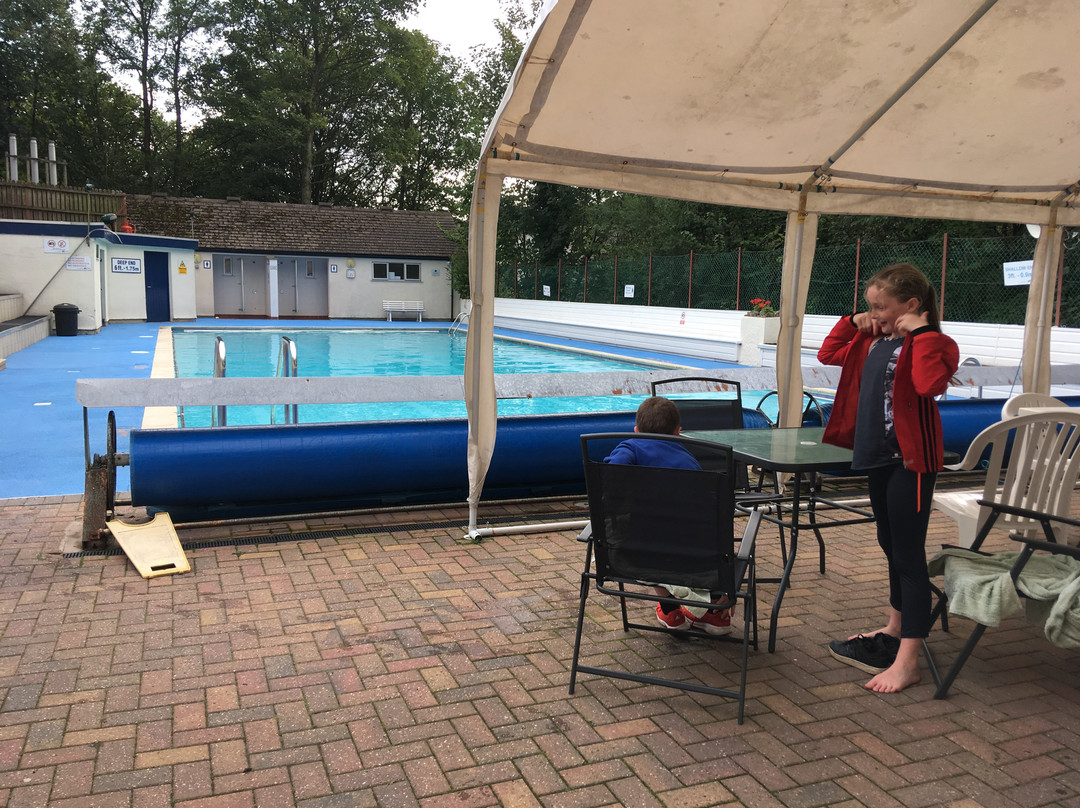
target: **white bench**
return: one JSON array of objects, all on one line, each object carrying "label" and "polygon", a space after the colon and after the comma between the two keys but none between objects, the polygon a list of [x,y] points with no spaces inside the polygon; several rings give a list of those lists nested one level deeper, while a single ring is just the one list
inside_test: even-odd
[{"label": "white bench", "polygon": [[417,314],[417,319],[422,322],[422,316],[424,309],[424,305],[423,301],[406,301],[384,300],[382,304],[384,312],[386,312],[388,321],[392,321],[392,316],[393,312],[413,312]]}]

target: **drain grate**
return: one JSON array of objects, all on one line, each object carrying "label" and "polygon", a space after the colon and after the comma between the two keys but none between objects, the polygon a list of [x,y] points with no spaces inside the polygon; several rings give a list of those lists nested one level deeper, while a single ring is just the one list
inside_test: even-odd
[{"label": "drain grate", "polygon": [[[358,535],[369,535],[404,530],[425,530],[464,527],[460,520],[410,523],[388,525],[351,527],[298,533],[281,533],[235,537],[230,539],[191,541],[180,541],[184,550],[195,550],[258,544],[270,544],[339,538]],[[70,551],[62,554],[64,558],[76,558],[123,555],[121,548],[104,548],[99,550]],[[542,514],[544,522],[582,519],[581,511],[572,511],[560,514]],[[485,526],[522,523],[524,518],[519,515],[510,517],[498,517],[485,520]]]}]

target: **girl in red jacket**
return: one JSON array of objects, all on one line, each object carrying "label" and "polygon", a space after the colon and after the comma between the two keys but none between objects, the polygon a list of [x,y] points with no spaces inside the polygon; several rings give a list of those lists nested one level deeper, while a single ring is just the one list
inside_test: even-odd
[{"label": "girl in red jacket", "polygon": [[823,441],[853,450],[852,468],[867,474],[871,504],[876,519],[878,539],[888,561],[890,613],[886,627],[871,635],[862,634],[830,643],[830,653],[837,659],[874,675],[865,687],[880,693],[897,692],[920,680],[918,660],[921,641],[928,635],[930,624],[930,587],[925,547],[929,515],[937,472],[943,468],[943,444],[940,418],[934,397],[945,392],[959,362],[957,343],[941,333],[935,291],[925,276],[914,266],[902,262],[885,268],[868,280],[865,295],[870,310],[843,318],[830,332],[817,356],[822,363],[843,366],[835,400]]}]

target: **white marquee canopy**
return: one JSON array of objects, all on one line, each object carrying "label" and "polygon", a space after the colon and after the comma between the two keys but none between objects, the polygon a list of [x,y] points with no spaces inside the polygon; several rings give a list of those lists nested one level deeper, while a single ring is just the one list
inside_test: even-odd
[{"label": "white marquee canopy", "polygon": [[510,177],[788,212],[777,374],[782,423],[794,423],[800,410],[802,384],[799,360],[802,318],[820,214],[871,214],[1042,224],[1029,300],[1023,373],[1025,390],[1048,390],[1050,308],[1064,225],[1080,225],[1080,66],[1075,34],[1080,30],[1080,3],[1075,0],[632,0],[548,0],[487,133],[477,171],[470,225],[470,276],[472,300],[465,379],[469,415],[470,529],[495,439],[495,391],[492,365],[495,241],[501,186]]}]

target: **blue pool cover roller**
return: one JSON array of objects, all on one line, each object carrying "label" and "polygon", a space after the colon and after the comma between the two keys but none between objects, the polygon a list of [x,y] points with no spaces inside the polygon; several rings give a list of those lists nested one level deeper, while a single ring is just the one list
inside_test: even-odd
[{"label": "blue pool cover roller", "polygon": [[[464,419],[145,430],[130,432],[130,469],[132,504],[167,510],[182,518],[228,511],[289,512],[331,508],[464,500],[467,495],[466,442],[468,426]],[[579,438],[583,433],[633,431],[634,412],[607,413],[516,416],[500,418],[495,448],[484,489],[485,499],[585,492]],[[1000,419],[1001,401],[956,399],[940,402],[946,449],[962,456],[978,432]],[[769,422],[758,412],[744,409],[745,428],[767,428]],[[1080,405],[1080,397],[1071,397],[1065,403]]]}]

